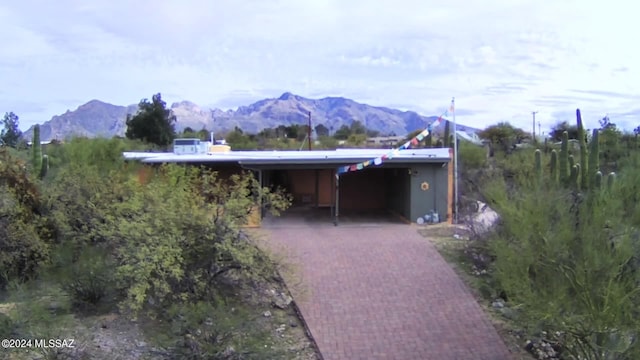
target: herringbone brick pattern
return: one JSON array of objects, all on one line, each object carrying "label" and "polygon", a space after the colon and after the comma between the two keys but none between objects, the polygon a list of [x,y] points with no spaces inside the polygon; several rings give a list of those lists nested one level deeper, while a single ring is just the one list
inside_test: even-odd
[{"label": "herringbone brick pattern", "polygon": [[295,262],[299,262],[307,294],[298,298],[294,290],[294,297],[324,358],[328,360],[394,360],[440,360],[505,360],[511,358],[506,347],[480,306],[452,269],[429,242],[419,234],[414,226],[398,224],[385,224],[381,226],[332,226],[316,223],[291,227],[281,226],[266,229],[272,244],[287,247]]}]

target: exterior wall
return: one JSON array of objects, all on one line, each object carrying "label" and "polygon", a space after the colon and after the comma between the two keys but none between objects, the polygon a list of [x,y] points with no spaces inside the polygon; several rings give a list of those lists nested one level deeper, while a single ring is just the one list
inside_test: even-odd
[{"label": "exterior wall", "polygon": [[397,214],[410,221],[411,219],[410,215],[411,207],[411,195],[410,191],[411,179],[409,172],[407,168],[399,168],[395,169],[386,169],[386,174],[387,181],[386,190],[388,202],[387,203],[389,210]]},{"label": "exterior wall", "polygon": [[[332,206],[335,195],[334,169],[301,169],[299,170],[279,170],[279,176],[283,176],[289,191],[294,196],[294,204],[302,204],[326,207]],[[268,181],[264,184],[268,186],[270,181],[269,176],[273,176],[274,172],[266,171],[264,179]]]},{"label": "exterior wall", "polygon": [[[423,216],[434,210],[438,213],[441,222],[449,220],[451,204],[449,186],[449,167],[452,165],[449,163],[443,168],[441,163],[417,165],[411,167],[412,172],[410,190],[410,221],[415,222],[418,217]],[[429,189],[425,190],[422,189],[422,184],[427,184]]]},{"label": "exterior wall", "polygon": [[317,205],[320,207],[328,207],[333,206],[335,195],[335,171],[330,169],[323,169],[321,170],[317,170],[318,174],[318,192]]},{"label": "exterior wall", "polygon": [[382,210],[387,209],[387,198],[385,173],[384,169],[368,168],[367,169],[351,173],[346,173],[340,177],[340,200],[339,205],[340,209],[353,210]]},{"label": "exterior wall", "polygon": [[316,189],[315,170],[288,170],[287,174],[290,190],[294,198],[294,203],[299,204],[313,204],[316,196]]}]

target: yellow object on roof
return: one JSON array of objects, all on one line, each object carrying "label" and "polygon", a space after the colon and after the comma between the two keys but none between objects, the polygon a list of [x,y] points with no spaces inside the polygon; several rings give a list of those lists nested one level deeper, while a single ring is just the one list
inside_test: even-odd
[{"label": "yellow object on roof", "polygon": [[223,145],[217,144],[219,145],[213,145],[209,147],[209,151],[210,153],[214,153],[229,152],[231,149],[231,147],[227,145]]}]

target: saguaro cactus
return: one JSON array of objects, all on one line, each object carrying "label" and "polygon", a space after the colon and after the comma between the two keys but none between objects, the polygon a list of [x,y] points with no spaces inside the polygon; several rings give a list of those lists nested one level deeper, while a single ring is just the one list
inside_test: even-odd
[{"label": "saguaro cactus", "polygon": [[589,169],[591,173],[598,172],[599,170],[599,131],[594,128],[590,144],[589,159]]},{"label": "saguaro cactus", "polygon": [[553,183],[557,183],[558,179],[558,154],[556,150],[552,150],[551,153],[550,167],[550,171],[551,179]]},{"label": "saguaro cactus", "polygon": [[542,156],[541,152],[538,148],[535,152],[535,164],[536,180],[540,183],[542,182],[542,178],[543,174],[542,169]]},{"label": "saguaro cactus", "polygon": [[594,181],[594,188],[597,189],[601,188],[602,184],[602,173],[601,171],[597,171],[595,174]]},{"label": "saguaro cactus", "polygon": [[579,187],[579,179],[581,171],[581,167],[579,163],[578,163],[574,165],[573,164],[570,179],[570,186],[574,187],[576,189],[580,188]]},{"label": "saguaro cactus", "polygon": [[41,179],[45,177],[49,166],[48,157],[47,155],[42,156],[42,150],[40,138],[40,129],[38,124],[36,124],[33,129],[32,146],[32,159],[33,173]]},{"label": "saguaro cactus", "polygon": [[444,146],[449,146],[450,132],[450,125],[448,120],[445,120],[444,127],[444,133],[443,140]]},{"label": "saguaro cactus", "polygon": [[569,155],[568,158],[568,165],[569,169],[572,169],[575,164],[575,160],[573,156],[574,155]]},{"label": "saguaro cactus", "polygon": [[568,140],[568,132],[564,131],[562,135],[562,139],[559,162],[559,179],[561,182],[565,182],[569,175],[570,169],[569,163]]},{"label": "saguaro cactus", "polygon": [[608,174],[607,181],[607,186],[608,190],[611,190],[615,182],[616,177],[616,173],[612,172]]},{"label": "saguaro cactus", "polygon": [[576,111],[577,124],[578,136],[578,140],[580,148],[581,179],[581,185],[582,189],[589,189],[589,180],[588,171],[595,171],[595,169],[589,169],[587,155],[587,148],[585,132],[581,116],[581,112],[578,108]]}]

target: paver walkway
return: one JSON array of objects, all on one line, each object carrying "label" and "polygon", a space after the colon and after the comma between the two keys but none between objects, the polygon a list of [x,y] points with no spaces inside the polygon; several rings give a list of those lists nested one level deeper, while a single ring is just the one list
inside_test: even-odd
[{"label": "paver walkway", "polygon": [[511,359],[508,350],[479,305],[462,282],[429,241],[418,234],[416,227],[404,224],[364,225],[343,225],[336,227],[329,224],[312,223],[306,224],[297,223],[289,225],[269,226],[265,229],[272,244],[287,247],[292,260],[299,263],[307,294],[299,297],[292,288],[293,295],[325,360],[383,359],[388,360],[496,360]]}]

